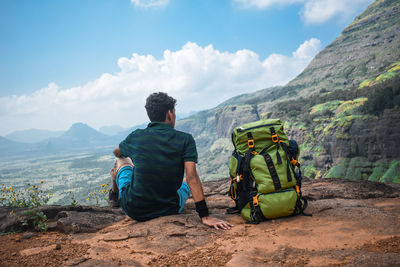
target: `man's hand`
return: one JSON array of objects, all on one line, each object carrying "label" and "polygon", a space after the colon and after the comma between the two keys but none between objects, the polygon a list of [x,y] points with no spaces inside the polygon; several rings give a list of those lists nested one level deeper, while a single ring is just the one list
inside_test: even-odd
[{"label": "man's hand", "polygon": [[215,218],[210,216],[206,216],[206,217],[201,218],[203,224],[208,226],[213,227],[218,230],[219,229],[229,230],[233,225],[226,221]]},{"label": "man's hand", "polygon": [[119,147],[118,145],[114,150],[113,152],[115,156],[119,158],[122,157]]}]

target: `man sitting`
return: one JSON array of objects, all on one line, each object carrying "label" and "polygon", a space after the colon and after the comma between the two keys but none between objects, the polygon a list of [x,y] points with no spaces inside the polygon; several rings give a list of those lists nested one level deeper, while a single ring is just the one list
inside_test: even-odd
[{"label": "man sitting", "polygon": [[[114,153],[117,158],[114,168],[109,172],[113,178],[113,186],[108,198],[118,202],[127,215],[136,220],[143,221],[162,216],[180,213],[191,192],[198,213],[203,224],[219,229],[230,229],[232,225],[228,222],[209,216],[209,214],[200,180],[196,170],[197,156],[196,145],[192,135],[174,129],[176,117],[175,112],[175,106],[176,100],[165,93],[152,93],[147,99],[145,107],[150,120],[147,129],[138,129],[134,131],[115,148]],[[187,183],[182,180],[186,171],[186,179]]]}]

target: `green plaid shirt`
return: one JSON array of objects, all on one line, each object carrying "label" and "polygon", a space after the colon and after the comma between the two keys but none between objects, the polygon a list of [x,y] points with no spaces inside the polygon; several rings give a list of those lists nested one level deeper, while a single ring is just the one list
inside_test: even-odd
[{"label": "green plaid shirt", "polygon": [[176,130],[169,124],[161,122],[151,122],[146,129],[139,129],[134,131],[123,141],[119,145],[122,157],[130,157],[135,165],[131,185],[123,193],[121,200],[121,205],[127,215],[137,220],[146,220],[165,215],[176,214],[179,209],[179,198],[177,192],[182,183],[184,174],[184,161],[190,161],[197,162],[197,156],[196,145],[192,135]]}]

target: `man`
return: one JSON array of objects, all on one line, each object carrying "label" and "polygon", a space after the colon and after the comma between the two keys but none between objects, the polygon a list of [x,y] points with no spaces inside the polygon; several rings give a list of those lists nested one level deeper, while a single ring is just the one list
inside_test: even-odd
[{"label": "man", "polygon": [[[139,129],[134,131],[115,148],[114,153],[117,158],[114,168],[110,172],[113,178],[113,185],[109,198],[117,200],[126,214],[135,220],[143,221],[162,216],[180,213],[191,192],[198,213],[203,224],[218,229],[229,229],[233,226],[228,222],[209,216],[201,183],[196,170],[197,156],[195,141],[191,135],[174,129],[176,117],[175,112],[175,106],[176,100],[165,93],[160,92],[151,94],[147,99],[145,107],[151,122],[146,129]],[[186,182],[183,182],[184,172],[186,172]]]}]

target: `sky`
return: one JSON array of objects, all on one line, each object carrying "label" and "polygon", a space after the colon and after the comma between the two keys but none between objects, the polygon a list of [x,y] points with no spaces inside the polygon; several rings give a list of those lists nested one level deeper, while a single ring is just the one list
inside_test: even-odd
[{"label": "sky", "polygon": [[83,122],[97,129],[103,126],[118,125],[126,128],[149,121],[144,110],[145,97],[154,92],[163,91],[177,99],[177,113],[182,114],[211,108],[233,96],[287,83],[299,74],[310,62],[315,55],[335,39],[348,24],[370,4],[373,0],[120,0],[116,1],[104,0],[0,0],[0,135],[3,136],[17,130],[31,129],[66,130],[75,122]]}]

